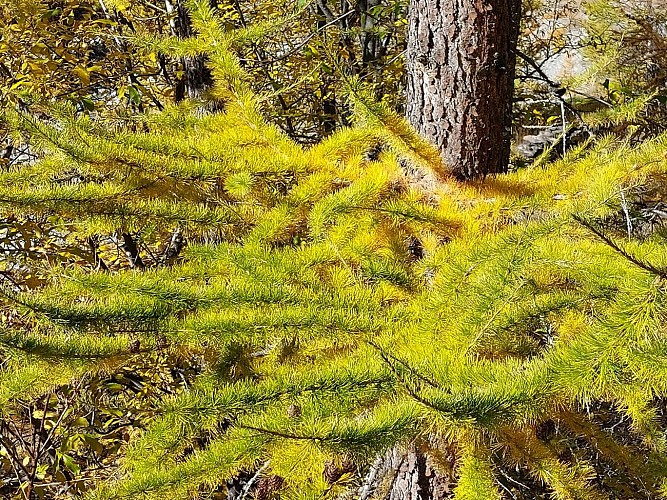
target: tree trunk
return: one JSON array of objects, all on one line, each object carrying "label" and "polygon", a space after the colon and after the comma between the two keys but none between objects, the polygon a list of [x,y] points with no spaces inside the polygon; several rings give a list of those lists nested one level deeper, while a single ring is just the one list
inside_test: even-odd
[{"label": "tree trunk", "polygon": [[453,495],[453,479],[451,475],[436,468],[431,457],[413,445],[406,450],[395,447],[376,459],[358,489],[350,491],[347,495],[340,496],[338,500],[450,500]]},{"label": "tree trunk", "polygon": [[435,144],[441,151],[445,165],[456,177],[464,179],[506,171],[509,159],[511,135],[513,85],[515,73],[516,49],[520,20],[521,0],[411,0],[408,18],[409,23],[407,61],[407,117],[420,133]]},{"label": "tree trunk", "polygon": [[[194,57],[186,57],[181,60],[183,72],[183,76],[178,81],[174,90],[174,100],[177,104],[187,98],[200,98],[202,93],[213,85],[213,78],[210,70],[206,65],[203,55]],[[173,16],[170,22],[172,35],[182,39],[189,38],[194,35],[191,25],[190,17],[183,0],[165,0],[166,11]],[[216,1],[210,0],[211,7],[215,8]]]}]

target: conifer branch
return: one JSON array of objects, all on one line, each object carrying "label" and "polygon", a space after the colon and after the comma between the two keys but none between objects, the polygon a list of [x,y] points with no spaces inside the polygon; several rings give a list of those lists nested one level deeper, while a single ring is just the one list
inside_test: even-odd
[{"label": "conifer branch", "polygon": [[572,218],[599,238],[603,242],[624,258],[636,266],[654,275],[663,279],[667,279],[667,270],[653,266],[651,263],[645,262],[623,249],[599,229],[579,215],[573,213]]},{"label": "conifer branch", "polygon": [[642,479],[646,489],[654,494],[658,494],[655,487],[667,473],[667,460],[661,453],[649,452],[650,468],[645,464],[646,456],[642,453],[638,453],[628,446],[617,442],[608,434],[584,416],[563,408],[560,413],[560,418],[575,433],[582,436],[619,467],[626,469],[635,477]]},{"label": "conifer branch", "polygon": [[90,360],[98,360],[109,359],[138,354],[145,354],[153,351],[153,349],[132,349],[120,350],[112,352],[93,352],[87,353],[73,350],[67,346],[60,348],[57,346],[51,346],[47,343],[24,339],[10,338],[5,335],[0,335],[0,344],[10,349],[20,351],[26,354],[44,359],[60,360],[65,359]]},{"label": "conifer branch", "polygon": [[408,369],[410,373],[433,388],[439,388],[439,384],[420,373],[406,362],[396,357],[380,348],[377,344],[370,340],[365,341],[374,348],[380,353],[388,358],[390,358],[403,366]]},{"label": "conifer branch", "polygon": [[439,408],[429,401],[420,396],[416,391],[412,389],[394,365],[389,359],[382,349],[367,341],[372,346],[377,350],[381,358],[395,376],[397,380],[406,391],[410,397],[411,397],[416,401],[427,407],[437,411],[443,411],[443,409]]},{"label": "conifer branch", "polygon": [[325,441],[324,437],[298,435],[284,432],[261,428],[244,424],[236,424],[236,428],[237,427],[244,429],[251,430],[265,434],[282,438],[286,439],[297,440],[301,440],[319,442]]}]

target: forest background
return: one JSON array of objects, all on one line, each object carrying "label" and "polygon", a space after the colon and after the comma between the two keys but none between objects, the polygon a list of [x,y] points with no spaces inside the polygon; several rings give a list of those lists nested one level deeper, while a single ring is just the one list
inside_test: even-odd
[{"label": "forest background", "polygon": [[[401,124],[405,103],[406,1],[315,2],[217,2],[212,23],[205,4],[194,18],[181,2],[10,1],[0,5],[0,100],[5,110],[2,132],[2,256],[3,296],[0,392],[0,492],[8,498],[53,498],[82,494],[134,498],[164,495],[241,498],[340,496],[347,492],[390,497],[397,488],[430,498],[491,498],[490,494],[512,498],[657,498],[664,489],[664,392],[655,366],[647,386],[637,367],[585,394],[581,380],[536,409],[516,410],[539,385],[521,389],[490,386],[488,393],[445,403],[429,392],[445,391],[439,378],[480,377],[477,364],[438,373],[420,347],[407,343],[390,352],[393,325],[417,316],[428,326],[437,308],[454,318],[469,307],[477,317],[462,318],[451,342],[469,338],[476,359],[497,361],[506,378],[509,360],[532,362],[562,337],[569,348],[578,328],[607,314],[608,330],[638,328],[618,350],[655,349],[637,365],[663,360],[662,345],[642,345],[640,336],[662,341],[664,179],[665,75],[667,8],[654,2],[525,2],[520,39],[511,176],[441,186],[431,178],[433,152]],[[253,238],[273,249],[312,249],[321,241],[336,241],[335,256],[320,257],[333,303],[317,290],[311,302],[340,308],[334,320],[306,308],[289,310],[294,299],[268,284],[294,279],[302,254],[282,254],[255,272],[252,292],[232,280],[234,315],[249,314],[246,323],[211,327],[200,292],[167,287],[196,275],[208,287],[207,266],[245,266],[241,261],[219,263],[217,244],[258,244]],[[289,442],[226,468],[206,456],[235,420],[217,407],[215,418],[182,428],[166,471],[153,469],[146,450],[165,437],[157,432],[190,394],[206,394],[212,379],[244,397],[244,412],[265,411],[258,381],[274,383],[285,421],[244,421],[235,429]],[[522,239],[548,238],[549,214],[563,212],[580,245],[600,244],[590,269],[536,276]],[[287,400],[285,365],[353,361],[360,345],[374,353],[379,366],[364,375],[315,369],[322,379],[293,381],[295,392],[323,389],[342,399],[330,403]],[[240,135],[225,154],[246,167],[216,174],[214,144],[190,142],[199,119],[231,141],[227,126],[261,131],[262,138]],[[396,414],[404,420],[389,422],[390,409],[369,419],[377,428],[338,428],[326,419],[358,416],[376,404],[388,406],[392,392],[404,393]],[[320,179],[324,187],[303,186],[306,210],[289,198],[310,169],[328,155],[347,168]],[[577,198],[583,179],[596,167],[602,178],[589,203],[606,200],[605,209],[555,208],[548,204]],[[128,295],[163,289],[164,312],[140,302],[108,303],[104,290],[125,288]],[[243,73],[261,120],[215,88],[224,81],[240,96],[233,72]],[[197,47],[210,32],[230,34],[223,45],[237,58],[238,67]],[[373,205],[381,213],[359,223],[376,242],[356,241],[345,217]],[[465,423],[428,429],[407,400]],[[277,339],[219,339],[216,334],[260,328],[284,329]],[[132,163],[146,170],[114,191],[112,170]],[[254,164],[274,153],[298,166],[256,171]],[[258,304],[285,305],[285,316],[267,321]],[[165,190],[193,206],[156,205]],[[243,210],[241,199],[256,204],[232,223],[224,209]],[[465,298],[449,296],[459,278],[471,285]],[[546,171],[576,171],[570,187]],[[488,255],[474,255],[478,236],[488,234]],[[219,188],[225,193],[219,207],[202,202]],[[644,178],[616,178],[637,163]],[[444,272],[458,251],[471,258]],[[244,259],[258,258],[260,250],[243,245]],[[507,296],[527,307],[507,312]],[[475,207],[480,199],[494,204],[493,213]],[[341,330],[335,343],[318,330]],[[534,305],[541,286],[550,302]],[[292,442],[315,442],[308,454]],[[215,123],[218,114],[229,114],[229,125]],[[479,277],[477,260],[492,263]],[[175,142],[169,148],[158,140],[172,134]],[[567,260],[558,257],[541,248],[551,263]],[[478,347],[480,331],[493,340]],[[653,297],[652,308],[644,305],[644,291]],[[206,420],[197,402],[194,420]],[[119,144],[131,151],[125,159],[117,150]],[[523,236],[511,233],[513,227],[527,227]],[[353,310],[358,324],[344,324]],[[400,175],[386,165],[405,165]],[[139,190],[151,204],[133,198]],[[154,169],[155,180],[140,177]]]}]

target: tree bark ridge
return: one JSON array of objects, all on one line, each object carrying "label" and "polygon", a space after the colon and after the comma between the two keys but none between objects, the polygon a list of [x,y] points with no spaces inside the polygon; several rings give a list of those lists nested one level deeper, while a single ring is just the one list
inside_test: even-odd
[{"label": "tree bark ridge", "polygon": [[509,159],[511,135],[512,105],[516,56],[516,45],[520,26],[521,0],[411,0],[408,18],[407,83],[406,116],[420,133],[433,142],[441,151],[445,165],[459,178],[468,178],[506,171]]}]

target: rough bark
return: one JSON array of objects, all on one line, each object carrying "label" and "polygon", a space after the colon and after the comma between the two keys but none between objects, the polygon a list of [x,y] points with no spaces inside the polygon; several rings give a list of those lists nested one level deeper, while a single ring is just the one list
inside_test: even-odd
[{"label": "rough bark", "polygon": [[377,459],[371,467],[359,489],[339,500],[403,500],[444,500],[451,499],[453,494],[452,490],[453,482],[449,475],[440,471],[434,466],[432,458],[413,445],[407,450],[395,447]]},{"label": "rough bark", "polygon": [[[206,65],[204,56],[182,58],[183,75],[177,82],[174,91],[174,101],[177,103],[187,98],[196,98],[201,96],[202,92],[211,87],[213,83],[213,78],[210,70]],[[166,11],[173,17],[170,22],[172,35],[176,36],[182,39],[188,38],[194,36],[188,11],[185,7],[183,0],[165,0]],[[210,0],[211,7],[215,8],[216,1]]]},{"label": "rough bark", "polygon": [[459,178],[468,178],[506,171],[509,159],[511,135],[513,84],[515,72],[516,50],[520,19],[521,0],[411,0],[408,19],[409,23],[407,61],[407,117],[420,133],[441,149],[444,164]]},{"label": "rough bark", "polygon": [[[378,456],[365,474],[361,484],[337,496],[335,500],[451,500],[453,496],[455,457],[449,452],[439,453],[441,468],[444,460],[451,463],[447,465],[445,470],[436,467],[432,456],[414,444],[407,448],[397,446]],[[268,462],[253,472],[242,472],[227,481],[227,500],[246,500],[250,498],[257,500],[266,500],[279,497],[274,495],[289,479],[274,475],[262,476],[263,471],[267,468]],[[354,472],[356,467],[352,460],[335,465],[331,462],[327,462],[324,467],[323,474],[325,480],[331,485],[339,481],[344,474]]]}]

